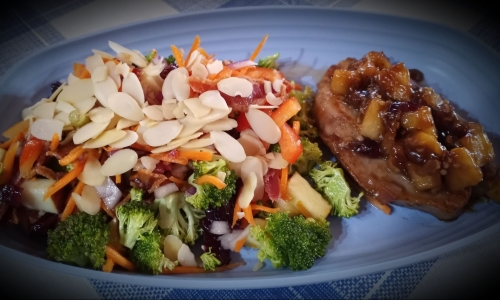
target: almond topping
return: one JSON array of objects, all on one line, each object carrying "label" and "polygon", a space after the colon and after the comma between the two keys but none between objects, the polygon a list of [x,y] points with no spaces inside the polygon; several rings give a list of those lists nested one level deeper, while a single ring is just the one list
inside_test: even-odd
[{"label": "almond topping", "polygon": [[109,96],[108,101],[109,107],[117,114],[124,118],[134,121],[140,121],[144,119],[144,115],[136,100],[129,95],[123,92],[117,92]]},{"label": "almond topping", "polygon": [[215,147],[219,153],[227,159],[232,162],[242,162],[246,157],[245,151],[241,145],[238,141],[224,131],[210,131],[210,137],[213,141]]},{"label": "almond topping", "polygon": [[231,77],[220,80],[217,84],[218,90],[232,97],[236,96],[240,96],[244,98],[248,97],[252,94],[253,90],[253,84],[248,80],[243,78],[235,77]]},{"label": "almond topping", "polygon": [[101,168],[101,173],[105,176],[113,176],[117,175],[122,174],[132,169],[136,164],[138,160],[138,155],[134,150],[128,149],[121,149],[116,152],[109,157],[104,163]]},{"label": "almond topping", "polygon": [[169,121],[159,122],[159,123],[147,129],[143,134],[143,138],[146,143],[151,146],[155,147],[165,145],[174,139],[179,134],[182,129],[183,125],[176,120],[171,120]]}]

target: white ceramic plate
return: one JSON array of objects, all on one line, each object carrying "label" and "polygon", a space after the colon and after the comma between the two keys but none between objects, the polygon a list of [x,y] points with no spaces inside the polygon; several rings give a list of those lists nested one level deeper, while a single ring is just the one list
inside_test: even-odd
[{"label": "white ceramic plate", "polygon": [[[499,152],[500,114],[500,103],[497,98],[500,79],[500,60],[498,56],[476,40],[462,33],[434,24],[383,15],[319,8],[279,8],[273,7],[220,10],[162,18],[112,29],[55,45],[27,58],[6,73],[0,81],[0,131],[20,120],[22,108],[50,94],[50,83],[67,77],[73,62],[83,62],[93,48],[111,52],[106,43],[111,40],[130,48],[146,52],[155,47],[161,55],[169,55],[171,43],[188,50],[195,35],[200,35],[204,49],[222,59],[240,60],[248,57],[264,35],[269,33],[269,38],[260,57],[280,52],[282,69],[290,77],[305,84],[315,84],[329,66],[349,56],[359,58],[370,50],[382,51],[395,61],[404,61],[408,68],[417,68],[423,71],[429,84],[467,113],[467,117],[481,122]],[[222,289],[229,288],[261,288],[315,283],[367,274],[414,263],[437,256],[475,241],[500,229],[500,205],[489,203],[478,203],[454,222],[442,222],[427,214],[397,206],[389,217],[369,205],[363,204],[360,214],[348,220],[331,219],[332,241],[324,258],[318,260],[312,269],[301,272],[293,272],[287,269],[274,270],[270,265],[254,273],[251,268],[257,262],[255,250],[244,250],[241,254],[247,265],[228,272],[209,274],[178,276],[152,276],[122,273],[108,273],[69,266],[44,259],[44,245],[11,230],[0,228],[0,252],[2,256],[18,259],[50,269],[85,277],[126,283],[181,288]]]}]

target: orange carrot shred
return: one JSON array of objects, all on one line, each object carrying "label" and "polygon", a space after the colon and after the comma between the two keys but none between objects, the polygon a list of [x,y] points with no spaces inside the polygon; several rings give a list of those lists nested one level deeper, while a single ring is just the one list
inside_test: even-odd
[{"label": "orange carrot shred", "polygon": [[226,187],[226,185],[222,180],[215,176],[206,174],[197,178],[194,182],[194,183],[199,185],[203,184],[208,183],[213,185],[219,189],[222,189]]},{"label": "orange carrot shred", "polygon": [[278,208],[274,208],[262,205],[252,204],[251,205],[252,210],[258,210],[266,212],[273,213],[279,212],[280,209]]},{"label": "orange carrot shred", "polygon": [[300,131],[300,122],[298,121],[293,121],[292,125],[294,126],[292,127],[296,134],[298,135]]},{"label": "orange carrot shred", "polygon": [[213,153],[209,152],[199,151],[189,151],[181,150],[183,151],[179,151],[179,156],[192,160],[211,161],[213,157]]},{"label": "orange carrot shred", "polygon": [[289,174],[288,166],[284,168],[283,168],[281,173],[280,184],[280,190],[281,198],[286,201],[290,200],[289,199],[287,191],[288,183],[288,172]]},{"label": "orange carrot shred", "polygon": [[115,263],[129,271],[134,271],[135,267],[133,263],[113,248],[111,246],[107,245],[105,249],[106,257],[112,259],[114,263]]},{"label": "orange carrot shred", "polygon": [[199,47],[198,47],[197,51],[202,55],[208,60],[210,57],[210,56],[203,48]]},{"label": "orange carrot shred", "polygon": [[236,202],[234,208],[233,215],[233,219],[231,227],[235,227],[234,226],[239,219],[238,213],[242,211],[242,210],[239,205],[238,202]]},{"label": "orange carrot shred", "polygon": [[108,272],[108,273],[112,272],[114,266],[114,262],[111,258],[107,258],[105,263],[102,268],[102,269],[104,272]]},{"label": "orange carrot shred", "polygon": [[122,183],[121,182],[121,174],[117,174],[115,177],[115,180],[116,184]]},{"label": "orange carrot shred", "polygon": [[249,60],[254,61],[260,52],[262,48],[267,40],[268,36],[268,34],[266,34],[261,41],[250,57]]},{"label": "orange carrot shred", "polygon": [[196,273],[215,272],[220,272],[230,270],[240,266],[242,266],[246,264],[245,262],[235,262],[237,263],[233,263],[223,266],[217,267],[215,271],[210,270],[206,270],[202,267],[182,266],[180,265],[176,266],[171,270],[164,268],[162,272],[163,275],[174,274],[192,274]]},{"label": "orange carrot shred", "polygon": [[5,150],[9,148],[12,144],[13,143],[20,140],[24,138],[25,132],[20,132],[13,137],[1,144],[0,147],[1,148]]},{"label": "orange carrot shred", "polygon": [[187,181],[185,181],[173,176],[171,176],[167,178],[172,182],[176,183],[178,185],[183,185],[187,183]]},{"label": "orange carrot shred", "polygon": [[55,151],[57,148],[59,144],[60,140],[59,135],[56,133],[54,133],[52,137],[51,143],[50,145],[50,149],[51,151]]},{"label": "orange carrot shred", "polygon": [[[64,221],[67,217],[73,213],[74,208],[76,204],[74,200],[72,195],[70,195],[70,196],[63,211],[61,215],[61,220]],[[83,188],[86,185],[81,181],[79,181],[77,185],[74,189],[73,192],[78,194],[81,195]]]},{"label": "orange carrot shred", "polygon": [[309,211],[305,208],[301,201],[297,201],[297,202],[296,206],[299,211],[304,217],[308,218],[312,217],[312,216]]},{"label": "orange carrot shred", "polygon": [[192,45],[189,52],[188,53],[185,60],[186,64],[189,62],[190,57],[194,50],[198,49],[200,45],[200,38],[197,34],[195,37]]},{"label": "orange carrot shred", "polygon": [[50,186],[45,193],[43,198],[44,200],[48,198],[64,187],[77,177],[83,170],[84,167],[87,160],[87,156],[85,156],[82,161],[76,162],[75,161],[74,167],[71,171],[66,174],[60,179]]},{"label": "orange carrot shred", "polygon": [[179,68],[182,67],[184,67],[184,63],[182,54],[178,48],[174,45],[171,45],[171,47],[172,53],[174,57]]},{"label": "orange carrot shred", "polygon": [[252,205],[248,205],[247,207],[243,209],[243,211],[245,214],[244,218],[248,221],[249,224],[254,225],[255,225],[255,221],[253,217],[253,212],[251,206]]},{"label": "orange carrot shred", "polygon": [[84,150],[83,145],[78,145],[73,149],[64,157],[59,160],[59,164],[62,166],[65,166],[73,162],[74,161],[81,155],[88,150],[86,149],[85,148]]},{"label": "orange carrot shred", "polygon": [[239,253],[242,248],[246,240],[246,237],[243,238],[239,240],[235,243],[234,251]]}]

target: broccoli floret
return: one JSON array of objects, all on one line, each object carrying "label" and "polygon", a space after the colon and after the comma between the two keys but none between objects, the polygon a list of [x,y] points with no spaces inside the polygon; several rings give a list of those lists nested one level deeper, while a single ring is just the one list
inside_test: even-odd
[{"label": "broccoli floret", "polygon": [[175,59],[173,55],[169,55],[166,60],[168,65],[171,65],[175,63]]},{"label": "broccoli floret", "polygon": [[293,165],[293,167],[298,173],[302,175],[306,174],[313,168],[322,161],[323,154],[319,147],[318,143],[312,142],[308,138],[301,137],[301,142],[303,147],[303,151],[297,160]]},{"label": "broccoli floret", "polygon": [[157,228],[149,233],[143,234],[136,242],[130,253],[130,259],[138,269],[140,271],[147,273],[157,274],[161,273],[163,268],[167,268],[171,270],[177,265],[177,261],[173,262],[164,256],[162,249],[162,238],[159,230]]},{"label": "broccoli floret", "polygon": [[214,253],[211,252],[211,246],[209,249],[209,252],[204,252],[200,257],[201,261],[202,259],[204,269],[206,270],[210,270],[215,271],[217,267],[221,265],[221,261],[218,259],[217,258]]},{"label": "broccoli floret", "polygon": [[343,171],[341,168],[336,168],[336,164],[331,161],[326,161],[318,165],[318,168],[313,168],[309,173],[317,189],[330,203],[334,207],[331,211],[331,215],[348,218],[354,215],[358,214],[360,198],[364,195],[361,191],[358,197],[351,197],[351,190],[345,179]]},{"label": "broccoli floret", "polygon": [[144,190],[143,190],[139,188],[135,188],[135,187],[130,190],[131,199],[130,197],[131,202],[132,201],[141,201],[143,200]]},{"label": "broccoli floret", "polygon": [[323,219],[317,221],[312,218],[304,218],[302,215],[291,217],[286,213],[279,212],[273,214],[268,218],[264,229],[257,225],[251,225],[250,230],[250,234],[259,244],[257,256],[261,262],[267,259],[270,260],[274,268],[289,267],[294,271],[310,269],[313,265],[315,260],[322,257],[326,254],[326,248],[332,237],[329,228],[329,222]]},{"label": "broccoli floret", "polygon": [[299,102],[301,106],[301,110],[292,118],[292,121],[300,121],[300,130],[299,135],[305,137],[312,139],[317,138],[318,135],[316,126],[315,125],[315,119],[311,117],[311,110],[314,97],[314,93],[310,87],[306,86],[303,91],[293,90],[289,93],[289,97],[295,97]]},{"label": "broccoli floret", "polygon": [[202,231],[199,221],[204,217],[204,211],[195,208],[185,200],[185,194],[182,192],[174,192],[163,198],[155,199],[154,205],[157,209],[158,212],[157,217],[159,227],[163,230],[163,234],[166,236],[171,234],[176,236],[186,244],[193,245],[200,235]]},{"label": "broccoli floret", "polygon": [[47,247],[47,254],[49,259],[69,264],[74,264],[83,267],[92,267],[96,269],[101,267],[105,262],[105,248],[108,243],[110,232],[107,215],[100,213],[94,215],[90,215],[84,212],[79,212],[68,217],[68,218],[60,222],[55,229],[48,232]]},{"label": "broccoli floret", "polygon": [[277,69],[279,65],[278,64],[276,61],[279,57],[281,55],[278,53],[274,53],[276,54],[271,55],[259,60],[257,66],[266,68]]},{"label": "broccoli floret", "polygon": [[[186,201],[195,207],[195,208],[205,210],[209,208],[219,207],[226,203],[236,192],[236,186],[237,176],[234,171],[229,169],[226,163],[223,159],[218,159],[220,160],[209,162],[203,161],[197,162],[193,162],[194,172],[188,179],[189,183],[196,188],[196,193],[187,197],[186,196]],[[218,176],[219,171],[225,173],[224,183],[227,185],[223,189],[219,189],[215,186],[209,183],[206,183],[199,185],[193,182],[198,178],[204,175]]]},{"label": "broccoli floret", "polygon": [[271,144],[269,148],[269,152],[274,152],[281,153],[281,148],[279,144],[277,143],[273,144]]},{"label": "broccoli floret", "polygon": [[119,206],[116,209],[116,214],[119,224],[120,243],[130,249],[132,249],[137,241],[143,234],[151,232],[156,226],[157,222],[154,211],[145,203],[141,201],[131,201]]},{"label": "broccoli floret", "polygon": [[152,49],[145,57],[145,59],[149,62],[151,62],[157,55],[158,54],[156,50],[154,49]]}]

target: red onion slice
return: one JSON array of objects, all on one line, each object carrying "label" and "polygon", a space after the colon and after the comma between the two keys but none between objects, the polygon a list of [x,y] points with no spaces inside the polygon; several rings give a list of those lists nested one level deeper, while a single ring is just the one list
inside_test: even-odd
[{"label": "red onion slice", "polygon": [[229,64],[225,66],[231,69],[236,70],[244,67],[253,66],[257,65],[257,63],[251,60],[241,60],[243,61],[234,62],[230,64]]},{"label": "red onion slice", "polygon": [[122,197],[122,193],[118,187],[116,185],[111,179],[108,175],[103,184],[99,186],[96,186],[95,188],[99,196],[103,201],[109,209],[113,209]]}]

